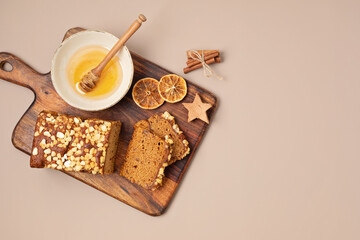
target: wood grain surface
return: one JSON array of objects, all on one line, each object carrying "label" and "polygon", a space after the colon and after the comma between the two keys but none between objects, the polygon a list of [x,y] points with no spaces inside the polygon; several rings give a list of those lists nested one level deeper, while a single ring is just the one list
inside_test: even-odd
[{"label": "wood grain surface", "polygon": [[[132,87],[128,93],[119,103],[108,109],[96,112],[83,111],[69,106],[55,91],[51,81],[50,73],[40,74],[17,57],[9,53],[1,52],[0,57],[0,78],[31,89],[36,94],[33,102],[17,124],[13,132],[12,139],[14,146],[25,153],[30,154],[37,115],[43,110],[48,110],[85,117],[92,117],[110,120],[119,120],[123,123],[121,131],[114,173],[102,176],[85,173],[79,173],[67,172],[67,174],[115,198],[145,213],[156,216],[162,214],[169,204],[199,144],[208,125],[200,120],[195,120],[189,123],[187,121],[187,111],[181,103],[193,101],[195,94],[199,93],[203,101],[213,105],[208,114],[210,121],[214,114],[217,103],[216,96],[188,81],[188,94],[182,102],[174,104],[166,103],[156,110],[144,110],[138,107],[133,101],[131,95]],[[175,117],[178,124],[188,139],[191,152],[187,157],[167,167],[165,173],[164,185],[157,190],[153,191],[146,190],[122,177],[118,173],[133,131],[133,125],[138,121],[147,118],[156,113],[168,111]],[[150,77],[160,79],[163,75],[172,73],[132,52],[131,52],[135,70],[133,84],[143,77]],[[65,35],[64,39],[84,29],[80,28],[71,28]],[[6,71],[4,67],[5,63],[12,65],[12,70]],[[48,169],[33,169],[33,171],[55,171]]]}]

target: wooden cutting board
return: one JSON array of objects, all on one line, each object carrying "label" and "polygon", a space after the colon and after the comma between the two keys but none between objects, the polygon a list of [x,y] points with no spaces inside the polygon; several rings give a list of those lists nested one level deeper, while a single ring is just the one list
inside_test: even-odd
[{"label": "wooden cutting board", "polygon": [[[33,102],[17,124],[13,132],[12,141],[16,148],[30,155],[35,125],[38,114],[43,110],[48,110],[85,117],[91,117],[109,120],[120,120],[122,125],[114,174],[101,176],[84,173],[65,173],[119,200],[145,213],[156,216],[164,212],[176,190],[208,126],[207,124],[198,119],[187,123],[187,111],[181,103],[193,102],[196,93],[199,93],[203,101],[214,106],[207,112],[211,122],[217,103],[216,96],[188,81],[188,94],[182,102],[173,104],[165,103],[160,108],[153,110],[144,110],[138,107],[133,101],[131,95],[132,88],[120,102],[109,109],[97,112],[88,112],[73,108],[61,99],[52,86],[50,73],[40,74],[14,55],[2,52],[0,56],[0,78],[31,89],[36,94]],[[191,149],[190,155],[166,168],[165,174],[164,185],[157,190],[153,191],[146,190],[122,177],[119,174],[121,160],[124,156],[133,131],[133,125],[138,121],[147,118],[156,113],[168,111],[175,116],[176,121],[185,134]],[[135,70],[133,84],[143,77],[151,77],[158,79],[171,72],[131,52]],[[80,28],[71,28],[65,35],[64,39],[84,29]],[[5,63],[12,65],[12,70],[5,70]],[[33,169],[33,171],[56,171],[48,169]]]}]

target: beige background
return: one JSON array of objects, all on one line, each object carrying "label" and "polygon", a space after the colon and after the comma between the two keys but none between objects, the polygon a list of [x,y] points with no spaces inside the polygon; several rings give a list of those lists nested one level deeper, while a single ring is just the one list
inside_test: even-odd
[{"label": "beige background", "polygon": [[221,49],[225,61],[213,67],[226,79],[222,82],[204,78],[201,71],[193,71],[185,77],[218,95],[220,103],[216,115],[167,212],[158,218],[150,217],[102,193],[59,172],[29,169],[29,156],[13,148],[11,141],[12,129],[34,98],[29,90],[0,80],[0,150],[2,155],[0,181],[0,227],[1,239],[124,239],[305,239],[360,239],[360,151],[360,73],[359,69],[360,51],[360,1],[212,1],[100,1],[31,1],[1,1],[0,12],[1,31],[0,50],[14,53],[40,72],[49,71],[53,53],[68,28],[76,26],[105,30],[120,36],[139,13],[144,13],[149,20],[127,45],[131,50],[180,75],[185,64],[185,51],[190,48]]}]

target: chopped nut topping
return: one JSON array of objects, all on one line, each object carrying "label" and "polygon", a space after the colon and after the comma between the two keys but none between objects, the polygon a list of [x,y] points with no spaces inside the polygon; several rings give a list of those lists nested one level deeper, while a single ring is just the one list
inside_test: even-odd
[{"label": "chopped nut topping", "polygon": [[173,126],[173,130],[174,129],[176,133],[180,133],[180,130],[177,124],[174,124]]},{"label": "chopped nut topping", "polygon": [[170,138],[169,137],[167,134],[165,137],[165,142],[167,142],[168,144],[172,144],[175,142]]},{"label": "chopped nut topping", "polygon": [[60,132],[57,132],[57,137],[62,139],[63,138],[65,137],[64,133]]},{"label": "chopped nut topping", "polygon": [[83,167],[81,165],[77,165],[75,168],[75,171],[80,171]]},{"label": "chopped nut topping", "polygon": [[69,160],[64,162],[64,166],[68,168],[70,167],[70,163],[71,163]]},{"label": "chopped nut topping", "polygon": [[38,154],[38,148],[36,146],[33,150],[32,154],[35,156]]},{"label": "chopped nut topping", "polygon": [[95,140],[99,140],[100,138],[100,134],[96,134],[93,139]]}]

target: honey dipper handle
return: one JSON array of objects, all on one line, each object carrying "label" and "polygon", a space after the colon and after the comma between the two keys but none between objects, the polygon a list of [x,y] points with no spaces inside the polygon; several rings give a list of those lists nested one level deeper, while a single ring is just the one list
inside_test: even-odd
[{"label": "honey dipper handle", "polygon": [[119,40],[100,63],[97,67],[92,70],[92,71],[94,75],[99,77],[100,76],[102,71],[110,60],[111,60],[120,49],[131,36],[139,29],[142,24],[142,22],[144,22],[148,19],[142,14],[140,14],[136,20],[133,23]]}]

